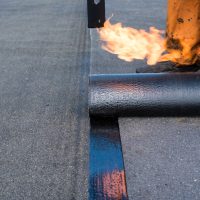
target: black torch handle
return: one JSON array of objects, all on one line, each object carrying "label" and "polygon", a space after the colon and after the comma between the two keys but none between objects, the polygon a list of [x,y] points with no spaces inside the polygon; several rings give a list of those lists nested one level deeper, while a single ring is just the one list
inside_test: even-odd
[{"label": "black torch handle", "polygon": [[87,4],[88,20],[88,28],[98,28],[103,27],[105,20],[105,0],[87,0]]},{"label": "black torch handle", "polygon": [[101,117],[110,116],[200,116],[200,74],[196,73],[156,74],[151,74],[129,74],[95,75],[90,76],[89,91],[89,111],[91,116],[103,116]]}]

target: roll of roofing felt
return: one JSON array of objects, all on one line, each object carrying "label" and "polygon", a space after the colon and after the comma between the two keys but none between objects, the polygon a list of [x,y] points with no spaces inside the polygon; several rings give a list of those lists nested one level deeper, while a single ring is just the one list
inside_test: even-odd
[{"label": "roll of roofing felt", "polygon": [[90,116],[165,116],[195,116],[200,115],[200,73],[184,73],[166,74],[162,74],[124,74],[120,75],[116,74],[110,75],[94,75],[90,76],[89,91],[89,108]]}]

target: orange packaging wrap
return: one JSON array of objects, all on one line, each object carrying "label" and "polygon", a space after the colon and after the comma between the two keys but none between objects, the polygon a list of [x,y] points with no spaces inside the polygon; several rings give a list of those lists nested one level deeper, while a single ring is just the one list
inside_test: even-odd
[{"label": "orange packaging wrap", "polygon": [[167,50],[169,54],[173,55],[173,61],[181,65],[191,65],[197,62],[199,58],[198,53],[200,45],[200,0],[168,0],[168,5],[167,28]]}]

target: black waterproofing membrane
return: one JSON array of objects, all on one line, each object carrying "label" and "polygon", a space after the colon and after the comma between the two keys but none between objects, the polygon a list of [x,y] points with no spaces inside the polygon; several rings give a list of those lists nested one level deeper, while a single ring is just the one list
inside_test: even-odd
[{"label": "black waterproofing membrane", "polygon": [[90,153],[89,188],[89,200],[128,200],[127,192],[125,174],[123,159],[122,148],[119,129],[118,123],[118,119],[116,118],[91,117],[90,124],[91,122],[90,139]]},{"label": "black waterproofing membrane", "polygon": [[90,167],[89,200],[127,200],[128,196],[126,186],[125,170],[124,167],[122,149],[118,121],[118,116],[196,116],[200,115],[200,73],[176,73],[172,74],[156,73],[146,74],[129,74],[97,75],[91,75],[89,82],[89,110],[91,123],[90,138]]},{"label": "black waterproofing membrane", "polygon": [[91,116],[128,116],[196,116],[200,115],[200,73],[181,73],[167,74],[163,73],[157,74],[151,73],[153,74],[128,74],[120,75],[116,74],[110,75],[94,75],[90,76],[89,97],[89,111]]}]

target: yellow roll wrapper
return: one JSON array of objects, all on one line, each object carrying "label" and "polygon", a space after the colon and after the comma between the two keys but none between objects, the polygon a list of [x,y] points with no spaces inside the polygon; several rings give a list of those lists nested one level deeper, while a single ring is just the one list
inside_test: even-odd
[{"label": "yellow roll wrapper", "polygon": [[168,5],[167,28],[167,50],[169,54],[173,55],[173,61],[181,65],[190,65],[195,63],[198,59],[198,53],[200,45],[200,0],[168,0]]}]

